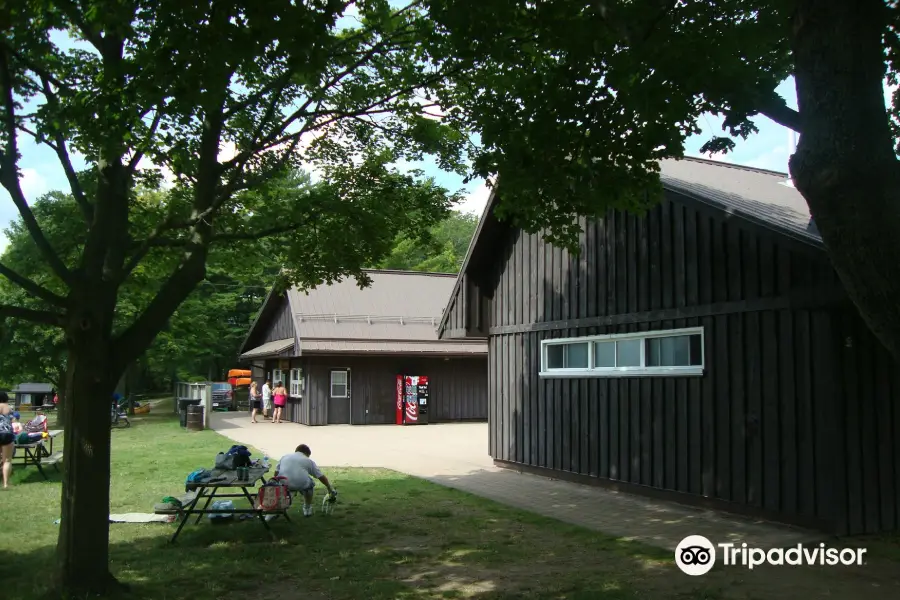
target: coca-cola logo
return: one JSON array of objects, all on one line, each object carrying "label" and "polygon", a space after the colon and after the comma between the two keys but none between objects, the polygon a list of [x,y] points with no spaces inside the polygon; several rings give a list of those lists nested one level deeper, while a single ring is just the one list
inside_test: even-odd
[{"label": "coca-cola logo", "polygon": [[406,415],[407,421],[417,421],[417,404],[414,402],[408,402],[406,405]]},{"label": "coca-cola logo", "polygon": [[403,389],[402,378],[398,376],[396,384],[397,394],[396,393],[397,399],[397,409],[400,410],[402,409],[402,403]]}]

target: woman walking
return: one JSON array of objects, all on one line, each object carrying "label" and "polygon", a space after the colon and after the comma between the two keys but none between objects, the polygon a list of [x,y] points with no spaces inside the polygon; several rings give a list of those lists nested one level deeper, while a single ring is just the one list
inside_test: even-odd
[{"label": "woman walking", "polygon": [[273,402],[274,406],[273,423],[281,423],[283,408],[286,404],[287,392],[281,381],[278,381],[274,390],[273,391]]},{"label": "woman walking", "polygon": [[257,390],[258,385],[256,381],[252,381],[250,387],[249,394],[252,411],[251,418],[251,423],[258,423],[257,419],[257,415],[261,407],[261,398]]},{"label": "woman walking", "polygon": [[12,414],[12,410],[8,403],[8,396],[6,392],[0,392],[0,461],[2,473],[3,489],[9,488],[9,480],[11,476],[15,437],[13,431]]}]

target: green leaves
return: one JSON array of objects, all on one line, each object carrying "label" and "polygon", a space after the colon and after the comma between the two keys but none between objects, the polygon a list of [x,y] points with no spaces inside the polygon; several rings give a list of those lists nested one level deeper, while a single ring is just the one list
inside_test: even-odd
[{"label": "green leaves", "polygon": [[474,215],[451,211],[447,218],[427,230],[427,235],[412,237],[405,235],[399,235],[390,254],[376,266],[383,269],[406,270],[449,273],[459,272],[477,225],[477,219]]},{"label": "green leaves", "polygon": [[[500,0],[427,0],[427,4],[437,25],[425,44],[432,59],[454,75],[452,83],[434,88],[442,106],[461,108],[450,120],[466,120],[479,134],[482,147],[474,152],[474,172],[481,177],[499,175],[503,188],[497,211],[531,232],[547,228],[548,238],[574,249],[578,231],[576,216],[601,216],[610,208],[642,211],[660,190],[654,164],[661,158],[682,156],[685,139],[696,131],[696,119],[706,111],[725,115],[730,133],[746,137],[754,131],[749,119],[761,108],[756,100],[769,94],[791,72],[787,33],[789,15],[777,4],[756,1],[666,2],[647,0],[587,4],[570,0],[536,2]],[[706,148],[724,151],[728,144],[715,140]]]}]

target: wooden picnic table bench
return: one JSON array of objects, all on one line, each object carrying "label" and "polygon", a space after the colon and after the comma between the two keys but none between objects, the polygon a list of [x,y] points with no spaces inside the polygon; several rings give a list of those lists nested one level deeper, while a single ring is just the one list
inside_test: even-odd
[{"label": "wooden picnic table bench", "polygon": [[[40,440],[27,444],[15,444],[13,461],[20,466],[35,466],[43,477],[47,480],[49,479],[43,469],[43,466],[51,466],[58,471],[58,464],[62,461],[63,455],[62,451],[53,452],[53,439],[64,432],[61,430],[52,430],[48,432],[48,438]],[[22,454],[17,453],[21,448]]]},{"label": "wooden picnic table bench", "polygon": [[[180,515],[181,519],[179,524],[169,543],[174,543],[190,517],[197,514],[195,524],[199,524],[203,516],[207,514],[228,514],[239,515],[244,514],[257,516],[264,527],[271,533],[266,517],[270,515],[282,515],[289,521],[287,510],[268,512],[255,508],[255,500],[257,495],[255,489],[257,482],[264,483],[264,475],[269,469],[265,467],[250,467],[248,480],[239,480],[235,470],[212,469],[211,478],[205,481],[186,483],[187,491],[195,493],[180,509],[162,510],[155,510],[155,514],[173,514]],[[235,509],[226,511],[208,508],[214,498],[246,498],[250,503],[250,509]],[[229,488],[239,488],[241,493],[219,493],[227,492]],[[202,508],[197,508],[197,504],[203,498],[207,499]]]}]

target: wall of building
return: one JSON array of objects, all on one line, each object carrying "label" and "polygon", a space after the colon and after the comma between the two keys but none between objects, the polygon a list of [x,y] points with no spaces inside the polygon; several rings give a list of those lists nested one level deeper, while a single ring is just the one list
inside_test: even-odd
[{"label": "wall of building", "polygon": [[[387,424],[395,422],[396,374],[427,375],[430,383],[430,422],[440,422],[470,420],[485,420],[487,416],[487,357],[430,357],[374,356],[368,357],[333,355],[306,357],[302,360],[308,374],[306,400],[311,414],[308,424],[321,424],[349,421],[353,424]],[[350,402],[330,399],[330,372],[334,369],[350,369]],[[336,403],[348,405],[330,409]]]},{"label": "wall of building", "polygon": [[838,335],[838,367],[837,421],[842,424],[831,443],[834,450],[831,466],[835,473],[838,492],[835,502],[839,517],[838,533],[870,533],[900,529],[900,407],[896,404],[900,393],[900,370],[879,341],[875,338],[855,311],[844,311],[834,320]]},{"label": "wall of building", "polygon": [[[508,230],[507,244],[493,271],[489,382],[490,453],[496,460],[589,478],[643,491],[663,490],[673,496],[828,529],[841,529],[846,516],[841,506],[843,473],[835,473],[836,439],[845,423],[834,376],[839,367],[841,338],[834,315],[844,300],[834,273],[823,252],[672,196],[643,217],[611,212],[605,219],[584,223],[580,255],[574,256],[522,231]],[[696,327],[705,327],[706,374],[702,377],[664,377],[539,379],[541,339]],[[895,496],[884,494],[877,502],[897,512]],[[863,445],[847,436],[862,457]]]}]

